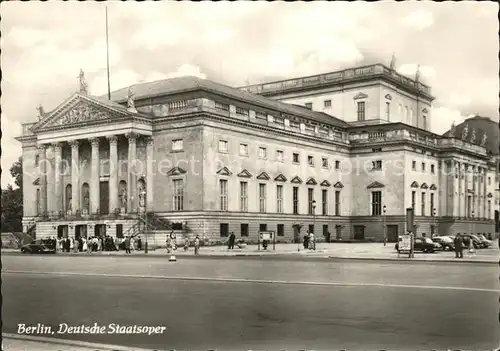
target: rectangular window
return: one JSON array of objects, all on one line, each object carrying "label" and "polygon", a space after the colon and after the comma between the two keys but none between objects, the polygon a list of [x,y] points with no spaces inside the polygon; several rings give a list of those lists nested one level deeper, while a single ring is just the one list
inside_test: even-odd
[{"label": "rectangular window", "polygon": [[183,149],[183,139],[175,139],[177,140],[172,140],[172,151],[182,151]]},{"label": "rectangular window", "polygon": [[431,216],[434,216],[435,215],[434,198],[434,193],[431,193],[430,196],[430,206]]},{"label": "rectangular window", "polygon": [[246,182],[240,182],[240,211],[243,212],[247,212],[248,210],[248,183]]},{"label": "rectangular window", "polygon": [[309,233],[313,233],[314,235],[314,224],[309,224],[308,228],[309,226]]},{"label": "rectangular window", "polygon": [[425,115],[423,115],[422,119],[423,125],[423,129],[426,130],[427,130],[427,116]]},{"label": "rectangular window", "polygon": [[307,102],[306,104],[305,102],[305,107],[309,109],[312,109],[313,104],[311,102]]},{"label": "rectangular window", "polygon": [[219,152],[226,153],[228,152],[228,141],[223,140],[219,140],[219,143],[218,148]]},{"label": "rectangular window", "polygon": [[37,215],[40,215],[40,189],[36,189],[36,211]]},{"label": "rectangular window", "polygon": [[300,163],[299,158],[299,154],[297,153],[293,153],[292,162],[294,163],[298,163],[296,164]]},{"label": "rectangular window", "polygon": [[331,107],[331,100],[325,100],[324,103],[324,107],[326,108]]},{"label": "rectangular window", "polygon": [[277,190],[276,195],[277,204],[276,211],[278,213],[283,213],[283,185],[277,185],[276,192]]},{"label": "rectangular window", "polygon": [[421,195],[421,216],[425,216],[426,210],[425,204],[426,202],[426,196],[425,192],[422,192]]},{"label": "rectangular window", "polygon": [[491,200],[488,200],[487,205],[487,219],[491,219]]},{"label": "rectangular window", "polygon": [[423,172],[425,172],[426,168],[426,166],[425,162],[423,162],[421,163],[422,171]]},{"label": "rectangular window", "polygon": [[284,236],[284,224],[278,224],[277,227],[277,236]]},{"label": "rectangular window", "polygon": [[308,165],[310,166],[314,166],[314,157],[312,156],[308,156]]},{"label": "rectangular window", "polygon": [[259,231],[267,231],[267,224],[259,224]]},{"label": "rectangular window", "polygon": [[293,187],[293,214],[298,214],[299,212],[299,187]]},{"label": "rectangular window", "polygon": [[174,179],[173,182],[173,202],[174,206],[173,210],[176,211],[182,211],[183,209],[183,180],[181,179]]},{"label": "rectangular window", "polygon": [[314,202],[314,189],[310,188],[308,188],[308,214],[312,215],[313,213],[314,215],[313,204],[314,206],[313,200]]},{"label": "rectangular window", "polygon": [[258,157],[261,159],[266,159],[267,157],[267,148],[263,147],[259,147],[258,153]]},{"label": "rectangular window", "polygon": [[488,177],[488,185],[491,185],[491,177]]},{"label": "rectangular window", "polygon": [[259,184],[259,211],[262,212],[266,212],[266,184]]},{"label": "rectangular window", "polygon": [[284,160],[284,154],[283,150],[276,150],[276,160],[280,162],[283,162]]},{"label": "rectangular window", "polygon": [[415,214],[415,213],[416,207],[415,209],[416,203],[416,191],[412,191],[411,206],[413,210],[414,216]]},{"label": "rectangular window", "polygon": [[249,235],[249,225],[246,223],[241,223],[240,225],[240,229],[241,237],[248,237]]},{"label": "rectangular window", "polygon": [[228,237],[229,233],[229,224],[227,223],[220,223],[220,237]]},{"label": "rectangular window", "polygon": [[322,215],[326,216],[327,214],[328,216],[328,190],[326,189],[322,189]]},{"label": "rectangular window", "polygon": [[388,121],[390,121],[390,102],[386,102],[386,109],[385,114],[387,122]]},{"label": "rectangular window", "polygon": [[338,170],[340,169],[340,161],[335,161],[335,169]]},{"label": "rectangular window", "polygon": [[382,168],[382,161],[380,160],[376,160],[378,161],[372,161],[372,170],[381,170]]},{"label": "rectangular window", "polygon": [[340,216],[341,214],[340,208],[341,204],[341,192],[339,191],[335,191],[335,216]]},{"label": "rectangular window", "polygon": [[382,195],[381,191],[376,191],[372,192],[372,216],[377,216],[381,215],[382,211]]},{"label": "rectangular window", "polygon": [[435,165],[433,164],[431,164],[431,174],[435,174]]},{"label": "rectangular window", "polygon": [[38,154],[36,155],[35,156],[35,167],[38,167],[39,163],[39,158],[40,158]]},{"label": "rectangular window", "polygon": [[223,211],[227,211],[228,209],[228,200],[227,196],[228,186],[228,181],[223,179],[221,179],[220,181],[219,179],[220,191],[220,210]]},{"label": "rectangular window", "polygon": [[248,144],[240,144],[240,155],[244,156],[248,156]]},{"label": "rectangular window", "polygon": [[362,102],[357,102],[357,120],[360,121],[364,121],[365,119],[365,103],[364,101]]},{"label": "rectangular window", "polygon": [[328,168],[329,164],[328,166],[328,158],[323,157],[322,160],[322,168]]},{"label": "rectangular window", "polygon": [[416,161],[412,161],[412,170],[414,170],[415,172],[416,168]]}]

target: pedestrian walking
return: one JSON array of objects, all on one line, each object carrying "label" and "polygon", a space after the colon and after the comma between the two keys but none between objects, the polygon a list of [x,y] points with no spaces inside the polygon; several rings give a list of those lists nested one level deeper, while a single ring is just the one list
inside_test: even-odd
[{"label": "pedestrian walking", "polygon": [[316,244],[315,242],[315,238],[314,233],[311,232],[309,235],[310,249],[314,250],[316,249],[315,244]]},{"label": "pedestrian walking", "polygon": [[456,258],[463,258],[463,242],[461,236],[458,234],[457,234],[454,240],[455,250]]},{"label": "pedestrian walking", "polygon": [[194,241],[194,254],[197,255],[199,254],[200,240],[199,236],[197,234]]},{"label": "pedestrian walking", "polygon": [[473,242],[473,240],[469,240],[468,250],[469,256],[470,257],[474,256],[475,254],[475,250]]},{"label": "pedestrian walking", "polygon": [[304,249],[308,249],[309,245],[309,231],[307,231],[303,238],[303,245]]},{"label": "pedestrian walking", "polygon": [[228,249],[234,249],[235,240],[235,236],[234,232],[231,232],[228,242]]},{"label": "pedestrian walking", "polygon": [[131,240],[130,242],[130,238],[131,237],[127,236],[124,242],[125,250],[126,250],[126,254],[130,254],[131,253],[130,248]]}]

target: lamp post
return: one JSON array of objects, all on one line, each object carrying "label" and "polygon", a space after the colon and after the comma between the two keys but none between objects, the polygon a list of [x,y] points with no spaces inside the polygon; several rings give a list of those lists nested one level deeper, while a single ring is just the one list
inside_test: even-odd
[{"label": "lamp post", "polygon": [[313,233],[314,237],[313,250],[315,250],[316,244],[315,227],[315,216],[316,200],[313,200],[312,203],[313,221]]},{"label": "lamp post", "polygon": [[384,246],[386,246],[387,242],[387,238],[386,221],[386,207],[384,204],[383,209],[383,218],[384,240]]},{"label": "lamp post", "polygon": [[[433,225],[434,223],[434,229],[432,233],[431,234],[431,239],[432,239],[436,231],[436,226],[437,228],[436,223],[437,223],[436,214],[436,208],[433,208],[432,210],[432,214],[434,218]],[[439,233],[438,234],[439,236]]]},{"label": "lamp post", "polygon": [[[475,213],[473,209],[471,212],[472,221],[474,221],[474,212]],[[475,228],[474,229],[474,225],[475,223],[473,222],[471,226],[473,227],[471,229],[472,233],[470,234],[475,234],[473,233]]]},{"label": "lamp post", "polygon": [[144,234],[145,241],[144,246],[145,252],[147,255],[148,251],[148,241],[147,232],[148,228],[147,217],[147,211],[145,197],[146,199],[146,192],[144,189],[140,194],[144,200],[144,227],[145,225]]}]

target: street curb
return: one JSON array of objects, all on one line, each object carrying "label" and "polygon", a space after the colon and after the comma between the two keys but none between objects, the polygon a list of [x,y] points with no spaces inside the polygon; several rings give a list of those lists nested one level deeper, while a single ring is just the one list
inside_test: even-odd
[{"label": "street curb", "polygon": [[88,348],[93,350],[106,351],[163,351],[158,349],[148,349],[115,345],[95,343],[73,340],[64,339],[47,337],[36,336],[22,335],[10,333],[2,333],[2,339],[9,339],[42,343],[47,343],[53,345],[61,345],[84,348]]}]

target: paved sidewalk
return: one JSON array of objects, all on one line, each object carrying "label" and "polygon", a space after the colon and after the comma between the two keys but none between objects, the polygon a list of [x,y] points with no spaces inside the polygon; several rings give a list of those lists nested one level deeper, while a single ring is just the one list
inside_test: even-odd
[{"label": "paved sidewalk", "polygon": [[150,349],[135,348],[122,346],[93,343],[77,341],[35,336],[19,335],[6,333],[2,333],[2,351],[90,351],[88,350],[97,351],[154,351]]},{"label": "paved sidewalk", "polygon": [[[282,256],[328,258],[337,259],[393,260],[409,261],[408,255],[398,255],[394,248],[394,244],[390,243],[385,246],[381,243],[317,243],[316,250],[305,250],[302,245],[292,244],[275,244],[275,251],[272,244],[268,246],[267,250],[259,249],[257,245],[249,245],[242,249],[237,248],[230,250],[225,246],[209,246],[200,248],[200,256],[222,257],[229,256],[250,256],[263,257]],[[473,262],[498,263],[500,258],[500,252],[496,244],[488,249],[477,249],[475,255],[471,256],[464,250],[464,259],[455,259],[455,252],[445,252],[441,251],[430,254],[416,252],[412,260],[417,261],[446,262]],[[148,252],[147,256],[151,256],[168,257],[169,255],[164,247]],[[91,256],[127,256],[123,250],[118,252],[94,252]],[[175,251],[175,256],[194,256],[194,249],[191,247],[186,253],[182,246]],[[130,256],[145,256],[144,251],[134,251]],[[59,255],[88,255],[85,253],[56,253]],[[18,249],[3,249],[2,252],[13,252],[20,253]]]}]

